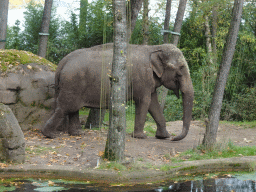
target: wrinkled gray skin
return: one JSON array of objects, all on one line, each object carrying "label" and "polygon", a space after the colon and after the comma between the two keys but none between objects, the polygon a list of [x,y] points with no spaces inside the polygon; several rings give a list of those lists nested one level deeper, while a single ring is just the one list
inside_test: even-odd
[{"label": "wrinkled gray skin", "polygon": [[[170,138],[170,134],[166,131],[166,124],[164,116],[159,104],[157,96],[156,88],[162,85],[171,90],[172,89],[178,98],[181,90],[183,101],[183,126],[181,134],[171,140],[182,140],[187,134],[190,126],[193,103],[194,92],[187,64],[181,51],[173,45],[169,44],[164,45],[151,46],[143,45],[129,45],[129,53],[127,66],[128,72],[128,81],[129,99],[133,98],[135,102],[135,124],[133,137],[138,138],[147,138],[143,131],[145,123],[147,112],[151,114],[157,125],[156,138],[161,139]],[[103,107],[108,108],[109,91],[110,85],[111,65],[113,54],[113,44],[106,44],[84,49],[77,50],[64,57],[60,62],[56,71],[55,80],[56,87],[55,100],[56,107],[54,113],[46,123],[42,131],[45,136],[51,138],[55,137],[57,133],[57,128],[63,124],[63,119],[68,115],[69,120],[68,131],[70,135],[81,135],[81,126],[79,120],[79,109],[82,107],[96,108]],[[100,106],[101,86],[103,86],[105,101]]]}]

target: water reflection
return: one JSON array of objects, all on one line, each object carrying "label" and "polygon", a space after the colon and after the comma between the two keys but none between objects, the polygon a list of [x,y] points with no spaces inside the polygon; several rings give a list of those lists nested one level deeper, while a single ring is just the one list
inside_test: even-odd
[{"label": "water reflection", "polygon": [[168,189],[163,188],[161,191],[176,192],[174,191],[185,192],[235,192],[256,192],[255,180],[247,180],[243,181],[236,178],[220,178],[218,179],[212,179],[193,181],[189,181],[181,183],[170,185]]},{"label": "water reflection", "polygon": [[144,185],[126,186],[114,186],[94,184],[89,182],[78,182],[74,181],[54,180],[53,181],[47,180],[37,180],[33,179],[25,180],[17,180],[4,184],[0,184],[0,191],[17,191],[21,192],[26,191],[26,192],[45,191],[85,192],[104,191],[120,191],[133,192],[137,191],[158,192],[215,192],[256,192],[256,188],[255,184],[256,180],[256,173],[249,175],[237,175],[236,178],[222,178],[202,180],[193,181],[189,181],[178,183],[169,182],[169,183],[160,184],[161,186]]}]

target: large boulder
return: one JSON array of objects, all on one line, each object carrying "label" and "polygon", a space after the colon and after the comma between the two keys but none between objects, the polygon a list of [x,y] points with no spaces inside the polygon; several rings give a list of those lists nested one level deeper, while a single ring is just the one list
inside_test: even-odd
[{"label": "large boulder", "polygon": [[[0,103],[6,104],[11,108],[19,123],[23,131],[31,128],[36,129],[40,129],[49,117],[51,113],[51,109],[54,101],[54,87],[55,79],[54,81],[56,65],[54,65],[48,61],[31,53],[23,51],[11,50],[6,50],[4,53],[1,49],[0,53],[0,57],[5,64],[2,67],[0,71]],[[24,65],[25,61],[29,62]],[[29,63],[32,61],[37,63]]]},{"label": "large boulder", "polygon": [[23,163],[25,160],[25,142],[24,135],[19,125],[19,124],[12,111],[9,107],[3,104],[0,104],[0,160],[3,160],[8,162],[19,163]]}]

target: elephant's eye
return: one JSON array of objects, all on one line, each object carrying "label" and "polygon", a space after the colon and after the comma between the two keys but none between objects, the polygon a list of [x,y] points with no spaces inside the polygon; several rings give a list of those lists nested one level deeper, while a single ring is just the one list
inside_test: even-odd
[{"label": "elephant's eye", "polygon": [[180,70],[183,70],[184,66],[183,64],[181,67],[180,65]]}]

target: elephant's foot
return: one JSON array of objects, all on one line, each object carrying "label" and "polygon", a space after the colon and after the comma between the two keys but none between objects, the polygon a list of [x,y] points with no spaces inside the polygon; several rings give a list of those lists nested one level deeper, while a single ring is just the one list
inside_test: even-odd
[{"label": "elephant's foot", "polygon": [[146,139],[147,137],[147,135],[146,134],[142,132],[143,133],[139,132],[140,133],[133,132],[132,135],[132,137],[140,139]]},{"label": "elephant's foot", "polygon": [[59,134],[59,132],[50,130],[42,129],[42,134],[46,137],[52,139],[56,138]]},{"label": "elephant's foot", "polygon": [[164,139],[172,137],[171,136],[168,132],[167,130],[162,131],[164,130],[161,131],[157,130],[155,137],[158,139]]},{"label": "elephant's foot", "polygon": [[68,134],[72,136],[79,136],[85,134],[85,132],[80,128],[78,129],[72,129],[68,131]]}]

